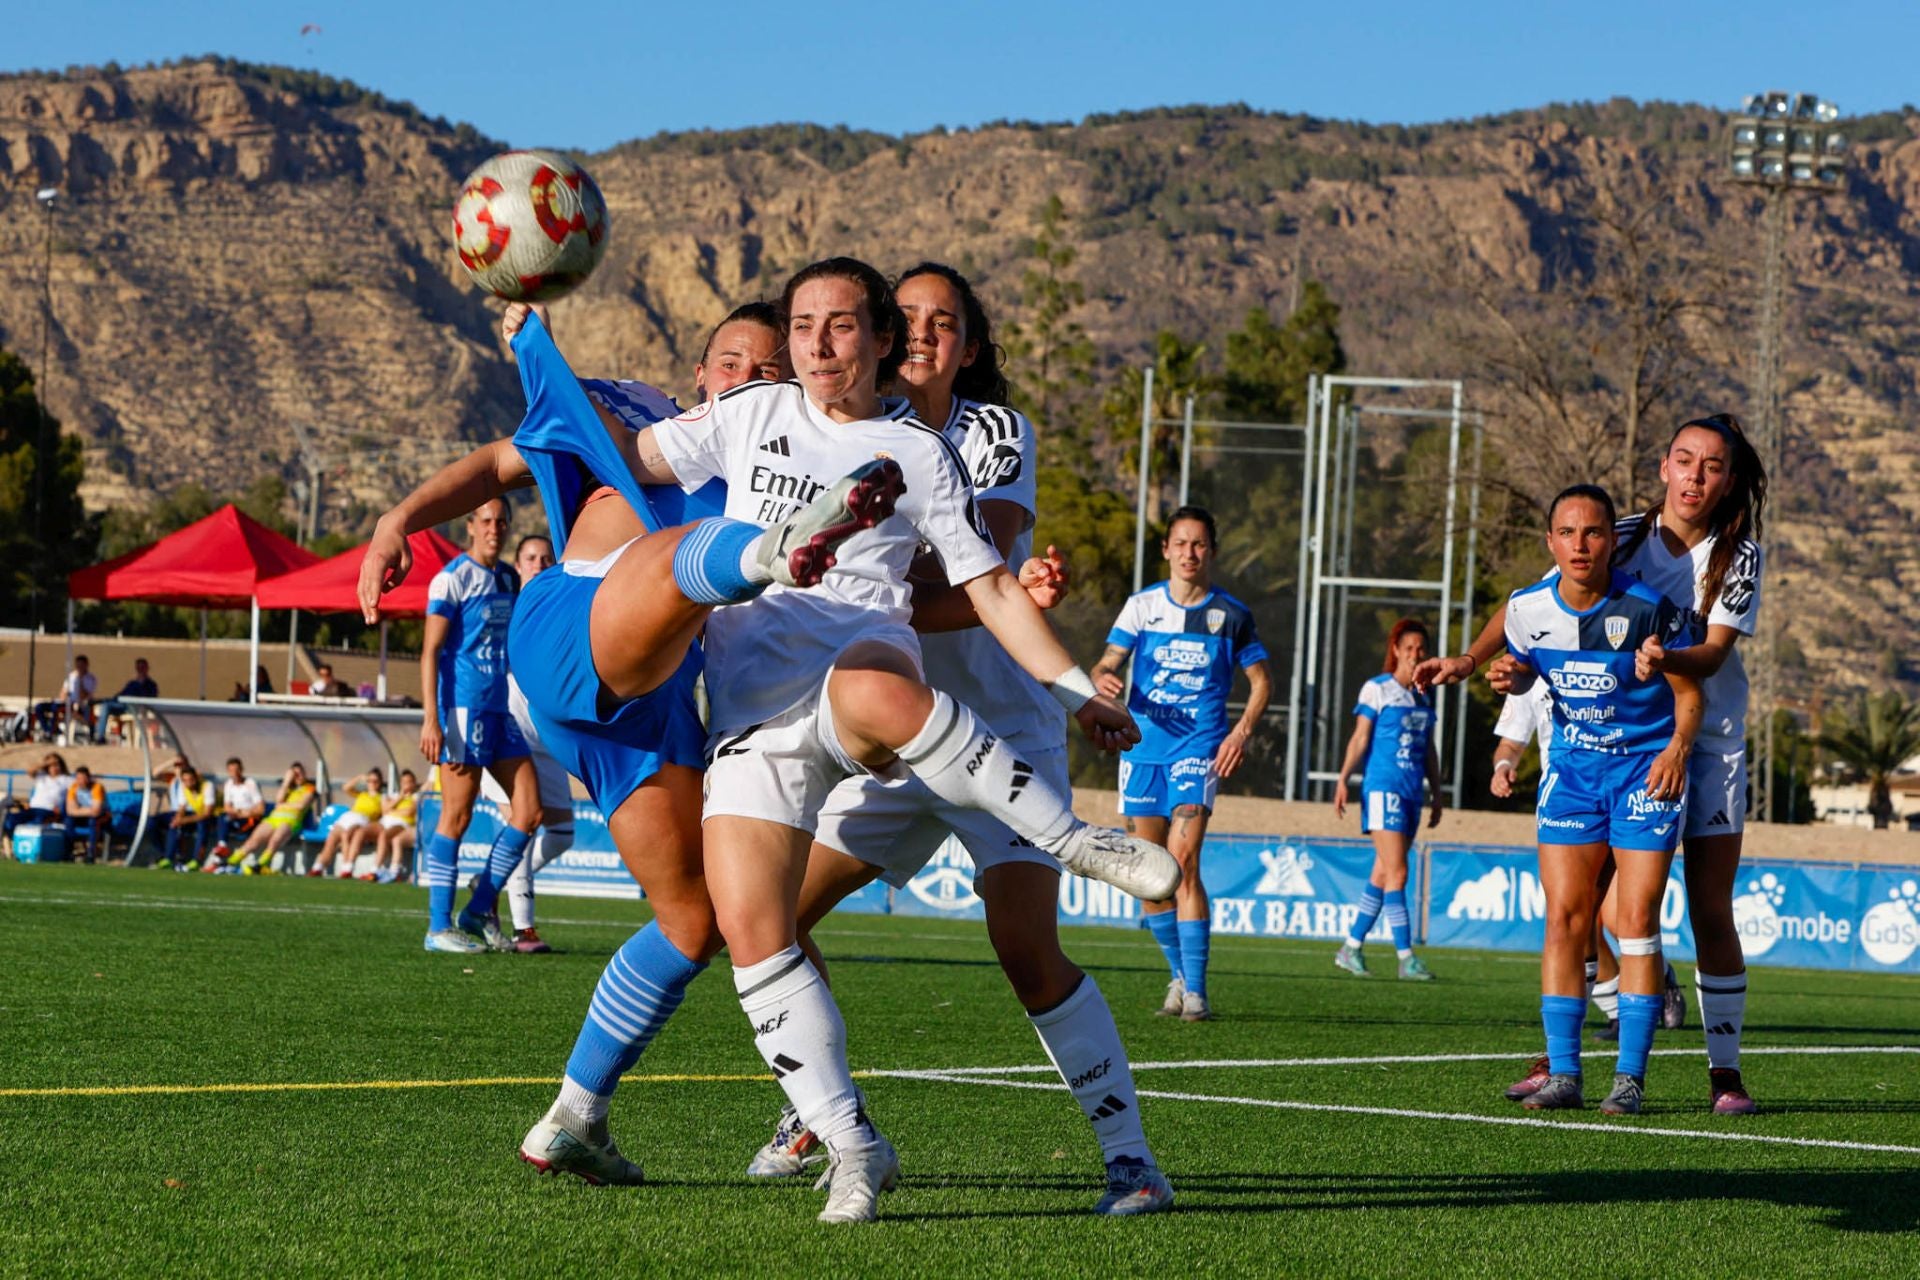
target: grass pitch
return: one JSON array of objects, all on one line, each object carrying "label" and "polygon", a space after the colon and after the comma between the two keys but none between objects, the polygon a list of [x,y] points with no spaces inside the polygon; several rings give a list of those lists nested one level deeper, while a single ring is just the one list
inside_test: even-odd
[{"label": "grass pitch", "polygon": [[[614,1101],[614,1132],[653,1182],[630,1190],[539,1178],[513,1158],[518,1140],[547,1104],[601,965],[646,913],[639,905],[546,898],[541,928],[562,951],[549,957],[425,955],[420,890],[0,863],[9,945],[0,991],[0,1274],[1089,1275],[1332,1274],[1350,1276],[1920,1275],[1920,1053],[1878,1051],[1920,1045],[1920,979],[1782,970],[1755,971],[1745,1071],[1764,1113],[1740,1122],[1707,1116],[1699,1031],[1661,1033],[1644,1117],[1612,1122],[1594,1113],[1529,1123],[1498,1095],[1537,1044],[1535,967],[1522,956],[1430,952],[1439,981],[1425,986],[1338,974],[1329,946],[1216,939],[1211,986],[1219,1020],[1191,1026],[1153,1017],[1167,974],[1145,933],[1071,929],[1067,948],[1101,983],[1135,1060],[1148,1134],[1179,1195],[1175,1213],[1123,1222],[1091,1218],[1101,1168],[1090,1131],[1050,1070],[1040,1049],[974,923],[836,916],[820,932],[875,1117],[901,1149],[905,1178],[875,1227],[822,1227],[808,1185],[754,1186],[739,1175],[781,1104],[751,1044],[723,967],[704,977]],[[1588,1059],[1590,1081],[1610,1080],[1611,1053]]]}]

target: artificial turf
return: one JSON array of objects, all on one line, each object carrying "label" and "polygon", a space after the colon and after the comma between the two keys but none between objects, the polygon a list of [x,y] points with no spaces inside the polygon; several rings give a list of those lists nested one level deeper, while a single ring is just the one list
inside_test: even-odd
[{"label": "artificial turf", "polygon": [[[1067,948],[1101,982],[1135,1062],[1224,1064],[1139,1070],[1142,1099],[1148,1134],[1179,1195],[1175,1213],[1127,1221],[1089,1216],[1100,1187],[1097,1147],[1058,1080],[1040,1072],[995,1077],[1040,1088],[877,1075],[863,1078],[874,1117],[901,1149],[904,1178],[873,1227],[821,1226],[810,1184],[752,1185],[740,1173],[780,1109],[723,970],[702,979],[613,1103],[613,1130],[651,1185],[608,1189],[540,1177],[513,1158],[519,1138],[546,1106],[602,963],[646,914],[638,904],[545,898],[541,922],[558,955],[457,957],[422,953],[423,894],[407,888],[0,863],[9,945],[0,990],[0,1274],[998,1275],[1713,1276],[1920,1274],[1920,1054],[1751,1055],[1744,1065],[1763,1114],[1741,1120],[1709,1117],[1698,1029],[1662,1034],[1651,1074],[1646,1115],[1612,1122],[1592,1112],[1525,1127],[1473,1122],[1521,1114],[1498,1096],[1537,1042],[1535,969],[1521,956],[1430,952],[1439,981],[1424,986],[1340,975],[1326,945],[1218,938],[1213,953],[1214,1023],[1153,1018],[1167,972],[1144,933],[1069,929]],[[859,1070],[927,1070],[1045,1064],[977,924],[838,915],[820,930]],[[1920,979],[1757,969],[1748,1023],[1749,1048],[1920,1045]],[[60,1095],[37,1091],[161,1085],[339,1085],[387,1081],[498,1081],[422,1087]],[[1636,1134],[1651,1127],[1909,1147],[1878,1151]],[[1488,1061],[1234,1065],[1250,1059],[1500,1054]],[[1594,1057],[1588,1079],[1604,1089],[1612,1061]],[[1275,1108],[1270,1101],[1360,1110]]]}]

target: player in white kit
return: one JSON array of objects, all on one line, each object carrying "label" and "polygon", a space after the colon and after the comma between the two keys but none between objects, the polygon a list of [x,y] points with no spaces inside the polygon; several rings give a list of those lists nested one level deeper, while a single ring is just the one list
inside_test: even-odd
[{"label": "player in white kit", "polygon": [[[1057,925],[1060,864],[990,815],[946,801],[916,778],[888,781],[867,773],[840,781],[822,807],[798,908],[801,944],[824,976],[826,969],[807,932],[839,902],[877,878],[903,889],[951,836],[961,841],[974,865],[974,886],[985,907],[988,932],[1011,985],[1054,1064],[1093,1127],[1107,1166],[1107,1189],[1095,1212],[1121,1216],[1171,1208],[1173,1194],[1147,1146],[1126,1051],[1098,985],[1061,950]],[[924,423],[938,423],[958,450],[995,546],[1033,587],[1058,572],[1050,560],[1030,562],[1035,516],[1036,442],[1027,418],[1003,404],[1009,396],[987,314],[966,279],[950,267],[924,262],[903,274],[894,288],[908,325],[907,356],[896,381]],[[942,583],[917,590],[915,616],[930,684],[971,707],[1042,777],[1064,793],[1070,789],[1063,709],[973,618],[965,596]],[[749,1176],[793,1177],[821,1158],[818,1141],[789,1107],[748,1169]],[[956,620],[968,623],[963,629],[934,631]]]},{"label": "player in white kit", "polygon": [[1677,674],[1701,680],[1705,699],[1704,723],[1689,762],[1689,804],[1684,826],[1683,867],[1696,950],[1695,987],[1707,1043],[1710,1107],[1716,1115],[1744,1115],[1757,1109],[1738,1068],[1747,986],[1743,951],[1733,915],[1732,902],[1750,796],[1745,751],[1748,683],[1736,644],[1757,631],[1763,566],[1758,544],[1768,482],[1762,462],[1734,415],[1718,414],[1685,423],[1674,435],[1660,465],[1664,494],[1646,513],[1621,521],[1616,565],[1692,614],[1706,641],[1670,654],[1654,643],[1643,648],[1638,671]]},{"label": "player in white kit", "polygon": [[746,386],[640,433],[635,452],[645,480],[691,488],[725,478],[728,516],[751,523],[776,522],[846,470],[886,458],[905,479],[894,516],[847,541],[814,593],[770,587],[750,602],[714,610],[706,626],[710,740],[703,829],[707,886],[734,965],[735,984],[760,1050],[802,1120],[829,1149],[827,1221],[867,1221],[899,1170],[894,1149],[868,1121],[846,1064],[844,1025],[830,993],[797,943],[796,906],[819,809],[838,780],[864,772],[919,779],[954,804],[986,810],[1065,865],[1152,900],[1172,895],[1179,867],[1164,851],[1073,818],[1069,800],[963,705],[924,685],[906,575],[923,537],[996,637],[1076,718],[1098,748],[1123,750],[1139,737],[1125,709],[1097,695],[981,528],[969,484],[950,441],[915,418],[907,401],[883,401],[876,386],[904,360],[905,321],[883,276],[862,262],[841,258],[813,264],[789,281],[784,298],[795,384]]},{"label": "player in white kit", "polygon": [[[542,744],[528,708],[524,693],[510,671],[508,677],[508,711],[529,746],[535,770],[541,820],[523,854],[510,868],[488,868],[495,876],[506,870],[504,889],[509,900],[512,934],[501,931],[496,911],[482,918],[482,937],[496,950],[510,950],[522,954],[541,954],[553,950],[536,931],[534,876],[572,846],[574,839],[571,781],[566,770]],[[514,567],[523,586],[556,562],[551,539],[538,534],[522,536],[514,552]],[[498,804],[506,803],[505,793],[487,775],[482,782],[482,795]]]}]

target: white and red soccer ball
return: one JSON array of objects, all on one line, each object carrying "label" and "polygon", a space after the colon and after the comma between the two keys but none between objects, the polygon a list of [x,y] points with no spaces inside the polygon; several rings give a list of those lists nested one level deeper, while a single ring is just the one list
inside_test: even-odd
[{"label": "white and red soccer ball", "polygon": [[558,153],[540,150],[509,151],[485,161],[467,177],[453,210],[453,239],[460,261],[480,286],[507,301],[546,302],[572,291],[590,275],[605,252],[609,221],[605,200],[586,170]]}]

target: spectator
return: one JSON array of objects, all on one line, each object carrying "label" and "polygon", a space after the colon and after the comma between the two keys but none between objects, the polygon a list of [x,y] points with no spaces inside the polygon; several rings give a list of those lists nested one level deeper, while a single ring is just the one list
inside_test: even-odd
[{"label": "spectator", "polygon": [[[304,827],[317,795],[317,789],[299,762],[294,762],[283,777],[278,801],[273,809],[257,826],[237,854],[241,861],[225,869],[243,874],[273,874],[272,857],[291,840],[297,838]],[[202,867],[203,872],[221,870],[219,857],[210,856]]]},{"label": "spectator", "polygon": [[71,738],[76,729],[91,739],[91,720],[97,685],[97,677],[90,671],[88,658],[83,654],[75,657],[75,666],[63,683],[60,696],[60,705]]},{"label": "spectator", "polygon": [[381,883],[392,883],[401,878],[406,856],[415,846],[417,812],[420,795],[420,780],[411,768],[400,772],[398,793],[387,800],[376,839],[375,873],[369,878]]},{"label": "spectator", "polygon": [[[110,850],[110,830],[104,830],[109,823],[104,787],[92,776],[89,767],[82,764],[75,771],[66,793],[65,816],[70,846],[76,861],[103,861]],[[79,848],[79,837],[84,829],[86,837],[86,847],[83,855]]]},{"label": "spectator", "polygon": [[256,683],[258,693],[265,694],[273,693],[274,689],[265,667],[261,665],[256,667]]},{"label": "spectator", "polygon": [[308,693],[313,697],[339,697],[352,696],[352,691],[342,682],[336,679],[331,664],[323,662],[316,665],[316,679],[311,682]]},{"label": "spectator", "polygon": [[24,824],[61,825],[64,817],[67,791],[73,780],[63,758],[55,753],[49,753],[38,767],[30,772],[31,788],[26,806],[22,808],[12,808],[4,817],[4,833],[10,843],[16,827]]},{"label": "spectator", "polygon": [[348,780],[343,790],[353,798],[349,809],[338,817],[330,827],[321,851],[307,873],[310,877],[322,875],[339,855],[339,877],[344,878],[351,875],[366,838],[384,814],[383,796],[385,780],[382,771],[376,768],[359,778]]},{"label": "spectator", "polygon": [[169,795],[172,810],[166,832],[163,858],[155,867],[173,867],[182,871],[193,870],[205,848],[207,833],[219,814],[215,790],[211,780],[204,779],[192,765],[182,761],[170,784]]},{"label": "spectator", "polygon": [[232,840],[250,835],[266,813],[264,799],[258,784],[246,775],[243,763],[239,757],[226,760],[227,777],[222,786],[222,812],[218,822],[217,842],[212,851],[217,858],[224,858],[230,852]]},{"label": "spectator", "polygon": [[134,663],[134,675],[113,698],[101,704],[97,711],[98,731],[97,736],[104,740],[115,717],[129,716],[132,710],[121,699],[128,697],[141,697],[150,698],[159,696],[158,684],[151,678],[148,661],[144,658],[137,658]]}]

